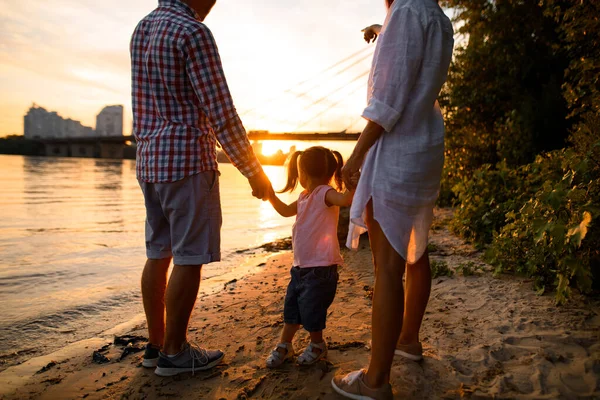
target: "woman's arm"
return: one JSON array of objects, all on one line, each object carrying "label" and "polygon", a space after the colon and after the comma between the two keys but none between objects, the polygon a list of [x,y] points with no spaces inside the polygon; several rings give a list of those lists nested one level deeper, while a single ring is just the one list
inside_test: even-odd
[{"label": "woman's arm", "polygon": [[368,151],[384,132],[384,128],[372,121],[369,120],[361,135],[350,157],[342,169],[342,175],[344,183],[347,187],[352,189],[356,187],[357,178],[356,178],[363,163],[364,157]]},{"label": "woman's arm", "polygon": [[294,202],[288,205],[283,202],[278,198],[273,189],[271,189],[269,196],[269,201],[274,208],[281,216],[286,217],[291,217],[297,215],[297,201]]},{"label": "woman's arm", "polygon": [[326,192],[325,201],[326,205],[330,207],[333,206],[347,207],[351,205],[352,201],[355,191],[353,190],[351,191],[347,190],[342,193],[337,192],[335,189],[331,189]]}]

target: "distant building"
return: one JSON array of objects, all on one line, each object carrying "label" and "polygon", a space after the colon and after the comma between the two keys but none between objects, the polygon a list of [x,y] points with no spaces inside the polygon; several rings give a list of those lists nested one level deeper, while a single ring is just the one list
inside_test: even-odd
[{"label": "distant building", "polygon": [[97,116],[96,123],[96,136],[107,136],[111,137],[123,135],[123,121],[124,109],[122,105],[106,106]]},{"label": "distant building", "polygon": [[25,138],[34,139],[47,137],[46,130],[44,129],[47,124],[48,111],[41,107],[39,107],[34,104],[28,111],[24,118],[24,134]]},{"label": "distant building", "polygon": [[72,119],[66,119],[65,122],[65,136],[62,137],[72,138],[89,137],[94,136],[94,130],[90,127],[83,126],[80,122]]},{"label": "distant building", "polygon": [[56,112],[50,112],[43,108],[33,104],[24,117],[24,134],[25,138],[34,139],[60,138],[75,137],[90,137],[95,135],[93,128],[82,125],[80,121],[76,121],[71,119],[65,119]]}]

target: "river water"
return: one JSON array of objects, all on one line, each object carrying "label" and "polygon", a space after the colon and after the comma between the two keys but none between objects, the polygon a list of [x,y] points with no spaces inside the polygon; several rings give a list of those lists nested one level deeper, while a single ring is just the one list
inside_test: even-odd
[{"label": "river water", "polygon": [[[72,342],[94,336],[143,312],[138,282],[145,259],[144,236],[145,211],[142,194],[135,176],[135,161],[9,156],[0,155],[0,331],[0,369],[35,356],[49,353]],[[204,267],[201,289],[204,293],[223,285],[225,280],[251,272],[261,256],[239,251],[291,235],[293,218],[281,218],[269,204],[252,198],[247,180],[229,164],[221,164],[221,197],[223,213],[222,244],[222,261]],[[265,171],[277,189],[283,187],[285,180],[284,166],[265,166]],[[342,154],[349,154],[350,143],[340,143]],[[281,195],[283,201],[293,201],[297,194]]]}]

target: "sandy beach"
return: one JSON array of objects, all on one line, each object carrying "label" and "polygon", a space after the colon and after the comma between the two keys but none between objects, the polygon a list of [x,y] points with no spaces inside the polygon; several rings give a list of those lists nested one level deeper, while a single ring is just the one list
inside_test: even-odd
[{"label": "sandy beach", "polygon": [[[176,398],[237,399],[251,398],[336,399],[329,385],[332,377],[367,365],[369,354],[371,304],[370,293],[373,283],[371,256],[366,239],[358,252],[344,251],[345,264],[341,270],[337,297],[329,312],[326,334],[329,345],[329,359],[311,367],[302,368],[289,363],[277,371],[265,368],[265,358],[277,342],[282,324],[283,299],[291,265],[291,253],[283,252],[269,258],[260,271],[224,285],[222,291],[199,298],[190,327],[189,339],[204,346],[224,349],[226,354],[223,364],[209,372],[182,375],[172,378],[161,378],[141,366],[142,352],[133,352],[145,344],[143,340],[134,336],[146,336],[143,318],[115,328],[100,336],[0,372],[0,396],[6,399],[143,399]],[[440,399],[468,398],[571,399],[600,398],[600,305],[598,301],[576,296],[566,306],[556,307],[552,295],[537,296],[530,281],[512,276],[494,277],[490,268],[481,261],[481,254],[450,233],[444,223],[450,216],[449,210],[437,210],[431,238],[431,257],[438,270],[448,266],[451,275],[434,278],[431,298],[422,328],[425,359],[419,363],[395,359],[392,383],[397,398]],[[300,353],[309,340],[306,332],[301,332],[293,344]],[[114,344],[114,336],[131,335],[119,344]],[[97,349],[96,360],[106,362],[101,364],[94,361],[92,355]],[[123,356],[127,343],[131,352]]]}]

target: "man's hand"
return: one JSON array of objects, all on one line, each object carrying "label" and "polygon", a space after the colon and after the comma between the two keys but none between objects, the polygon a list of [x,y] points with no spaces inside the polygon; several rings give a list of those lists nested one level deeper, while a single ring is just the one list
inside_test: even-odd
[{"label": "man's hand", "polygon": [[364,34],[364,38],[367,43],[373,42],[373,44],[376,40],[381,30],[382,26],[378,24],[374,24],[361,30]]},{"label": "man's hand", "polygon": [[362,165],[362,160],[359,160],[357,157],[351,156],[346,163],[342,169],[342,178],[345,185],[350,191],[356,189],[360,177],[360,173],[359,171]]},{"label": "man's hand", "polygon": [[269,199],[270,193],[273,189],[270,181],[266,175],[262,170],[261,172],[248,179],[250,185],[252,189],[252,195],[257,198],[266,201]]}]

